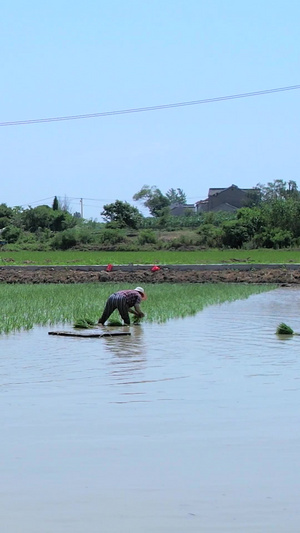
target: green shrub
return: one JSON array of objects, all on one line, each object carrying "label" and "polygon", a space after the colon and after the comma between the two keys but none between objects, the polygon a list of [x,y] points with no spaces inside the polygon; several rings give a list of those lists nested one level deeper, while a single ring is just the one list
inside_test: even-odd
[{"label": "green shrub", "polygon": [[72,229],[68,229],[62,232],[56,233],[55,236],[52,241],[52,247],[53,249],[57,249],[66,250],[73,247],[77,244],[77,240],[76,231],[73,227]]},{"label": "green shrub", "polygon": [[76,232],[77,238],[77,242],[81,244],[87,244],[92,243],[97,241],[97,239],[98,235],[89,228],[84,226],[80,227],[77,227],[77,234]]},{"label": "green shrub", "polygon": [[293,236],[291,232],[282,230],[276,228],[272,230],[266,230],[262,232],[255,235],[252,240],[254,247],[259,248],[274,248],[274,249],[290,247],[293,243]]},{"label": "green shrub", "polygon": [[30,244],[36,244],[37,242],[37,236],[29,231],[21,231],[19,235],[18,242],[18,244],[25,244],[23,245]]},{"label": "green shrub", "polygon": [[199,244],[197,236],[192,234],[188,234],[188,235],[183,234],[171,240],[166,243],[168,248],[171,249],[178,249],[183,248],[194,247],[198,245]]},{"label": "green shrub", "polygon": [[238,220],[234,220],[230,221],[226,221],[222,226],[222,233],[221,240],[223,245],[232,248],[240,248],[246,243],[250,240],[250,238],[247,227],[246,227]]},{"label": "green shrub", "polygon": [[70,213],[63,211],[61,211],[57,210],[53,212],[51,221],[50,222],[49,227],[54,231],[63,231],[67,229],[69,229],[73,227],[77,224],[77,220]]},{"label": "green shrub", "polygon": [[279,231],[274,231],[273,240],[273,247],[276,248],[284,248],[289,247],[292,245],[293,241],[293,236],[291,232],[290,231],[278,230]]},{"label": "green shrub", "polygon": [[2,235],[3,239],[4,239],[9,243],[16,243],[21,233],[21,229],[15,226],[8,226],[3,230]]},{"label": "green shrub", "polygon": [[104,244],[108,244],[113,245],[119,243],[123,241],[125,236],[124,231],[123,231],[116,229],[105,229],[100,235],[100,242]]},{"label": "green shrub", "polygon": [[222,232],[220,228],[215,226],[215,225],[208,223],[206,223],[201,226],[197,232],[199,236],[199,240],[197,244],[202,245],[209,247],[216,248],[220,246],[221,244],[221,234]]},{"label": "green shrub", "polygon": [[157,238],[155,232],[150,230],[143,230],[138,237],[138,240],[139,244],[143,245],[144,244],[154,244],[157,242]]},{"label": "green shrub", "polygon": [[11,223],[11,219],[7,217],[4,216],[0,218],[0,229],[2,229],[10,225]]}]

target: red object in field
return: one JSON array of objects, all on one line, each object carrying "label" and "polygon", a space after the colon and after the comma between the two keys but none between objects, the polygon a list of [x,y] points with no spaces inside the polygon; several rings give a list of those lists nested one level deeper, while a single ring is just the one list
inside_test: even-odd
[{"label": "red object in field", "polygon": [[108,264],[106,268],[106,269],[107,272],[111,272],[113,269],[113,265],[112,264]]},{"label": "red object in field", "polygon": [[151,268],[152,273],[153,272],[155,272],[160,270],[160,267],[155,265]]}]

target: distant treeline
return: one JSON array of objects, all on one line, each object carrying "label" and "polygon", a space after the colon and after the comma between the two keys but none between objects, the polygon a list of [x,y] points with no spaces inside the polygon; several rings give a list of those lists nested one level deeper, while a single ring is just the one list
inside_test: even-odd
[{"label": "distant treeline", "polygon": [[66,207],[61,208],[55,196],[52,207],[43,204],[34,208],[8,207],[5,203],[0,204],[0,239],[2,247],[8,250],[66,250],[72,248],[98,250],[133,250],[219,248],[242,248],[247,249],[300,247],[300,195],[295,182],[275,181],[264,186],[255,187],[256,192],[248,206],[231,213],[223,212],[211,212],[196,214],[189,212],[183,217],[172,216],[168,206],[157,212],[157,216],[145,217],[134,207],[126,202],[117,201],[104,207],[102,215],[106,222],[82,219],[77,212],[73,216]]}]

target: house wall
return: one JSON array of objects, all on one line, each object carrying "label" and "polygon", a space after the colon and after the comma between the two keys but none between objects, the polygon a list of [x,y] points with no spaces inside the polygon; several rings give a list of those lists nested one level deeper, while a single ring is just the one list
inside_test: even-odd
[{"label": "house wall", "polygon": [[226,189],[218,194],[217,195],[213,195],[208,198],[208,211],[215,210],[219,206],[223,204],[229,204],[237,208],[240,208],[244,206],[247,195],[244,191],[236,187],[231,187]]},{"label": "house wall", "polygon": [[195,208],[196,213],[200,213],[207,212],[208,210],[208,201],[204,201],[206,202],[202,202],[196,203]]},{"label": "house wall", "polygon": [[233,185],[225,189],[210,188],[208,194],[208,198],[195,204],[195,209],[196,213],[200,213],[212,211],[234,211],[238,209],[247,205],[247,200],[249,199],[248,194],[252,192],[255,189],[241,189],[235,185]]},{"label": "house wall", "polygon": [[171,206],[170,211],[171,215],[176,216],[183,216],[188,212],[195,213],[195,209],[194,204],[178,204],[180,205]]},{"label": "house wall", "polygon": [[232,205],[232,204],[224,203],[226,204],[221,204],[215,208],[210,211],[213,212],[217,212],[221,211],[226,212],[235,212],[238,208]]}]

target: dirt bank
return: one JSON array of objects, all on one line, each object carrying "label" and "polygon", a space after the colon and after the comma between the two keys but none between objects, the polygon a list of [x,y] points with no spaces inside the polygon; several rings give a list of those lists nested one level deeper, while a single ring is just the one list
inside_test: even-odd
[{"label": "dirt bank", "polygon": [[164,268],[156,272],[149,270],[124,271],[120,270],[109,272],[103,271],[83,270],[77,270],[66,267],[62,269],[50,268],[46,268],[30,270],[20,268],[8,269],[4,268],[0,270],[0,283],[18,284],[25,283],[43,284],[48,283],[56,283],[70,284],[74,283],[109,282],[123,283],[126,285],[139,285],[151,283],[217,283],[221,282],[228,283],[265,283],[288,284],[300,284],[300,270],[287,269],[278,267],[270,269],[266,268],[254,269],[245,271],[236,269],[230,270],[190,270],[186,271]]}]

